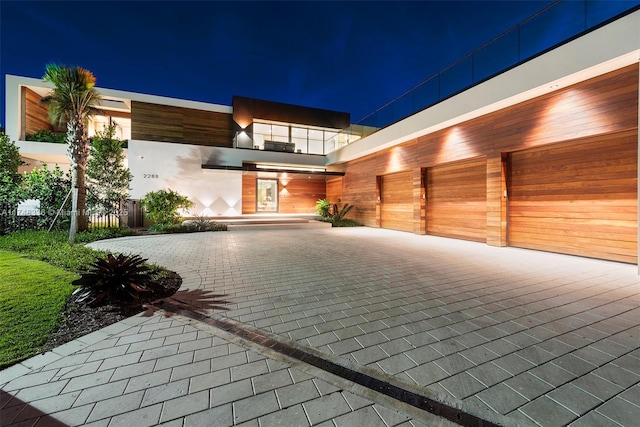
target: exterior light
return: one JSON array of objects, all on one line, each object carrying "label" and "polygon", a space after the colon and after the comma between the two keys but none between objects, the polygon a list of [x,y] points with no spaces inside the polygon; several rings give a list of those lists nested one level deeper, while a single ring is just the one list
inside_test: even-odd
[{"label": "exterior light", "polygon": [[324,172],[327,170],[324,168],[302,167],[289,166],[269,165],[256,165],[257,170],[258,169],[274,170],[293,171],[316,172]]}]

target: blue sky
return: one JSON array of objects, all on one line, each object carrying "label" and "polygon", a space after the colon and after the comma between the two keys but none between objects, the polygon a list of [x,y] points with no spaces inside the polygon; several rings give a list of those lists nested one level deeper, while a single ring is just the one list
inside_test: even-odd
[{"label": "blue sky", "polygon": [[[237,95],[349,112],[355,122],[438,71],[547,6],[552,1],[396,1],[250,2],[98,1],[46,2],[1,0],[0,5],[0,71],[3,80],[1,96],[4,100],[4,74],[12,74],[40,78],[47,62],[84,66],[95,74],[101,87],[230,105],[232,96]],[[0,120],[4,121],[4,101],[0,109]]]}]

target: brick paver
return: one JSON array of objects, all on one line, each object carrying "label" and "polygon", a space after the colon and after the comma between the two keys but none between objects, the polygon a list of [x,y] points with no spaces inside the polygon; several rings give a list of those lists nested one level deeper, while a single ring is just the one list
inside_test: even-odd
[{"label": "brick paver", "polygon": [[[623,427],[640,409],[640,282],[636,266],[589,259],[374,229],[346,229],[274,230],[236,230],[224,233],[132,237],[93,243],[96,248],[136,253],[180,273],[185,280],[176,298],[205,312],[234,319],[354,364],[373,368],[408,386],[423,386],[457,404],[527,425],[557,426],[569,424],[589,425],[588,420]],[[195,425],[208,414],[215,414],[223,426],[254,420],[264,425],[304,419],[309,424],[363,422],[384,425],[417,425],[421,422],[368,399],[364,407],[351,406],[345,390],[232,343],[181,317],[164,317],[161,311],[148,318],[134,317],[100,335],[88,336],[80,344],[0,372],[1,389],[17,398],[2,398],[2,412],[19,420],[22,401],[56,418],[79,424],[109,419],[112,425],[183,421],[185,425]],[[117,414],[104,405],[130,395],[130,399]],[[83,375],[71,376],[67,367],[74,366]],[[107,393],[102,401],[93,398],[96,392]]]}]

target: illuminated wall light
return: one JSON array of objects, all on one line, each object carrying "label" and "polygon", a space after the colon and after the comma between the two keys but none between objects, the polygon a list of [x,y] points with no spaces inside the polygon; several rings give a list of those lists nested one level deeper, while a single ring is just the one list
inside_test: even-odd
[{"label": "illuminated wall light", "polygon": [[468,138],[460,127],[455,126],[449,129],[444,136],[437,159],[437,162],[446,162],[460,159],[460,153],[464,153],[466,158],[474,157],[478,155],[477,150],[472,149],[472,141]]},{"label": "illuminated wall light", "polygon": [[251,121],[247,121],[240,119],[242,120],[236,121],[236,122],[240,128],[244,130],[245,129],[247,128],[250,123],[251,125]]},{"label": "illuminated wall light", "polygon": [[[586,103],[589,102],[589,93],[575,88],[574,89],[558,92],[554,96],[549,98],[539,109],[545,113],[540,115],[537,121],[526,134],[522,137],[527,147],[534,146],[538,146],[539,144],[552,141],[553,136],[557,134],[557,129],[566,132],[563,128],[565,124],[564,118],[576,111],[580,111],[584,120],[591,123],[593,129],[598,129],[598,133],[604,133],[611,129],[615,129],[615,120],[612,119],[608,109],[590,108],[585,108]],[[582,133],[584,129],[576,128],[574,137],[585,137],[590,135]],[[566,135],[567,138],[571,138],[571,135]]]},{"label": "illuminated wall light", "polygon": [[386,173],[390,173],[400,171],[403,169],[402,160],[402,154],[403,150],[402,147],[397,146],[392,149],[390,156],[388,167]]}]

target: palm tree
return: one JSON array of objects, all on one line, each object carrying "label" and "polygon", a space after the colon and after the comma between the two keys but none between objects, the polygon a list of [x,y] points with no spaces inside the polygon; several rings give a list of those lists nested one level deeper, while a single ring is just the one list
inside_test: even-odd
[{"label": "palm tree", "polygon": [[52,83],[54,87],[50,93],[42,99],[41,103],[48,106],[49,119],[54,123],[61,126],[66,125],[67,133],[68,156],[71,164],[72,187],[77,190],[77,205],[70,232],[70,240],[73,244],[76,230],[85,232],[88,228],[88,219],[86,205],[87,196],[85,174],[89,153],[89,140],[87,130],[87,121],[97,111],[95,107],[99,102],[100,95],[95,88],[96,77],[89,71],[80,67],[70,67],[53,64],[49,64],[43,77],[45,81]]}]

